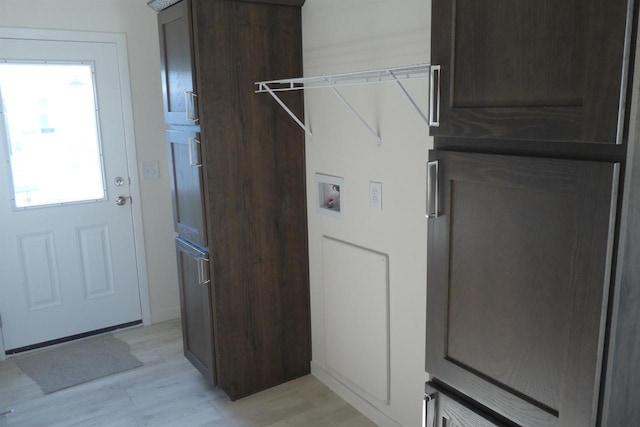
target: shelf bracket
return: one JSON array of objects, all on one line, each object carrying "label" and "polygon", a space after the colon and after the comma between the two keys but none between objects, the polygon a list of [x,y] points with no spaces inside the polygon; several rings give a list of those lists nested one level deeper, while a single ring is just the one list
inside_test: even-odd
[{"label": "shelf bracket", "polygon": [[389,72],[392,77],[399,87],[406,98],[427,125],[429,125],[430,121],[417,104],[393,71],[390,70]]},{"label": "shelf bracket", "polygon": [[274,98],[274,99],[289,115],[310,137],[314,137],[309,127],[306,126],[291,110],[276,94],[269,86],[267,82],[257,82],[259,88],[257,92],[266,92]]},{"label": "shelf bracket", "polygon": [[327,77],[326,81],[328,86],[333,92],[344,104],[359,120],[374,136],[376,139],[377,145],[380,146],[382,142],[379,133],[371,127],[361,115],[357,111],[347,100],[335,87]]}]

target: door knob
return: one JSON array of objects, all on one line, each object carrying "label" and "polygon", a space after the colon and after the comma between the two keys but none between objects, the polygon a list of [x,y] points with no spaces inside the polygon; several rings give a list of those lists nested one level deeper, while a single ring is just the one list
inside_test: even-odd
[{"label": "door knob", "polygon": [[115,199],[116,206],[122,206],[126,204],[127,203],[127,199],[131,199],[131,197],[124,196],[120,196]]}]

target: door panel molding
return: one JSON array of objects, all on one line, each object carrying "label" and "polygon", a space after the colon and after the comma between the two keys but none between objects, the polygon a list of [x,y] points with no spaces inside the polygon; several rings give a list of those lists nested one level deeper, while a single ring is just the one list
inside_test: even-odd
[{"label": "door panel molding", "polygon": [[[83,285],[85,293],[85,299],[92,299],[114,294],[113,264],[111,254],[111,237],[107,223],[83,227],[78,227],[76,231],[81,257],[81,264],[83,276]],[[91,285],[96,282],[98,285]]]},{"label": "door panel molding", "polygon": [[[22,284],[25,294],[29,311],[40,310],[62,305],[60,285],[60,278],[57,266],[58,262],[54,236],[52,230],[39,233],[32,233],[18,237],[19,256],[22,275]],[[42,274],[45,269],[47,274]]]}]

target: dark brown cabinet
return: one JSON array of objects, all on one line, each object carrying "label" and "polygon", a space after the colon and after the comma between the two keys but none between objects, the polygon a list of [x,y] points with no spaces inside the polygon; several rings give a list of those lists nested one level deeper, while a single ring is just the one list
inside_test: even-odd
[{"label": "dark brown cabinet", "polygon": [[640,375],[632,374],[640,361],[636,337],[628,348],[628,336],[637,335],[638,298],[637,269],[631,272],[627,240],[639,222],[627,205],[639,181],[631,172],[638,139],[638,90],[631,85],[640,82],[634,50],[638,15],[637,0],[537,1],[510,1],[432,0],[432,64],[440,65],[440,126],[429,129],[435,141],[428,168],[428,248],[426,371],[465,407],[448,406],[450,420],[436,425],[476,425],[464,419],[469,407],[482,407],[508,424],[523,427],[613,427],[640,424],[640,412],[630,409],[640,397]]},{"label": "dark brown cabinet", "polygon": [[175,231],[178,235],[202,248],[208,247],[207,239],[203,193],[202,163],[200,152],[200,139],[199,133],[183,131],[166,131],[169,165],[169,170]]},{"label": "dark brown cabinet", "polygon": [[[200,247],[209,258],[208,271],[211,278],[209,304],[192,313],[185,298],[181,308],[183,322],[189,322],[189,316],[200,317],[203,323],[211,315],[211,358],[198,357],[201,364],[211,363],[202,372],[215,372],[215,381],[233,400],[309,373],[311,357],[305,179],[304,134],[272,100],[255,94],[254,83],[265,79],[302,74],[301,12],[302,1],[182,0],[159,12],[163,86],[171,175],[176,230],[179,236]],[[301,92],[282,95],[292,110],[301,117],[303,105]],[[202,334],[188,326],[184,334]],[[185,345],[185,355],[189,358],[189,350]]]},{"label": "dark brown cabinet", "polygon": [[621,88],[626,79],[625,45],[629,2],[625,0],[572,0],[568,1],[542,0],[509,1],[505,0],[432,0],[432,64],[441,65],[440,127],[431,127],[431,135],[450,137],[613,143],[617,142]]},{"label": "dark brown cabinet", "polygon": [[158,16],[161,62],[161,72],[165,121],[169,125],[196,125],[198,121],[197,117],[196,86],[195,75],[193,71],[194,63],[192,41],[192,18],[188,1],[181,1],[162,11]]},{"label": "dark brown cabinet", "polygon": [[216,381],[214,357],[213,334],[210,281],[208,274],[208,254],[179,237],[176,241],[176,249],[178,268],[179,289],[182,312],[183,347],[185,356],[201,373],[214,386]]},{"label": "dark brown cabinet", "polygon": [[595,426],[603,344],[610,271],[618,165],[612,163],[433,151],[431,160],[439,162],[439,216],[430,222],[428,249],[430,260],[428,272],[427,365],[429,373],[522,426]]}]

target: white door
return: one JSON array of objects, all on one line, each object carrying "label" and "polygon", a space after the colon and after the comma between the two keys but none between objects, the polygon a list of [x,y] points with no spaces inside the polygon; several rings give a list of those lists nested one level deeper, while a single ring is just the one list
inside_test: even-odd
[{"label": "white door", "polygon": [[127,323],[142,319],[133,225],[117,47],[116,43],[10,39],[0,39],[0,206],[0,309],[6,351]]}]

